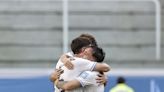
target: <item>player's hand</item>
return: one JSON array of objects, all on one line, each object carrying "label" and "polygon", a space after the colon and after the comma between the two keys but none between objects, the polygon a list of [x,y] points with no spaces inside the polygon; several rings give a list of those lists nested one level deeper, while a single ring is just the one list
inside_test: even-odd
[{"label": "player's hand", "polygon": [[66,55],[63,55],[61,58],[62,63],[63,61],[64,66],[70,70],[71,70],[75,67],[74,66],[71,61],[74,60],[73,58]]},{"label": "player's hand", "polygon": [[103,74],[99,74],[97,75],[98,77],[96,78],[96,82],[100,85],[108,83],[107,82],[107,77]]},{"label": "player's hand", "polygon": [[55,71],[53,71],[50,77],[51,81],[53,82],[58,79],[60,78],[60,76],[64,71],[61,69],[55,69]]},{"label": "player's hand", "polygon": [[72,63],[70,58],[69,57],[66,61],[65,59],[64,66],[66,67],[70,70],[71,70],[75,67],[74,66]]}]

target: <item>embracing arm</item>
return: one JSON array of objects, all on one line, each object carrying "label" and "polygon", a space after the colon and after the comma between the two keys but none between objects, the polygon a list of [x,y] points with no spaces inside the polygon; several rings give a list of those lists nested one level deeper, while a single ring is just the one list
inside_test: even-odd
[{"label": "embracing arm", "polygon": [[[57,87],[62,89],[65,90],[71,90],[76,88],[83,87],[89,85],[101,85],[107,82],[107,79],[106,79],[104,74],[100,74],[100,72],[98,75],[94,73],[92,73],[84,72],[80,74],[76,79],[69,81],[65,82],[67,81],[56,81],[55,83]],[[86,77],[82,77],[85,75],[86,75]]]},{"label": "embracing arm", "polygon": [[[75,66],[79,68],[83,71],[93,71],[104,72],[108,72],[110,70],[110,66],[108,64],[104,63],[99,63],[97,62],[84,59],[76,59],[76,62],[74,62],[74,65],[77,65]],[[83,67],[82,68],[82,66],[83,66]]]},{"label": "embracing arm", "polygon": [[56,86],[61,89],[66,90],[70,90],[80,87],[81,85],[79,81],[75,79],[71,81],[59,81],[60,74],[61,75],[64,71],[61,69],[56,69],[55,72],[54,70],[50,76],[50,80],[55,83]]},{"label": "embracing arm", "polygon": [[62,69],[56,69],[51,73],[50,78],[50,79],[53,83],[54,82],[58,79],[59,79],[60,75],[64,72],[63,71]]},{"label": "embracing arm", "polygon": [[76,80],[68,81],[58,81],[56,84],[57,87],[62,89],[65,90],[70,90],[81,87],[81,85],[79,81],[75,79]]},{"label": "embracing arm", "polygon": [[105,63],[96,63],[95,67],[94,67],[93,71],[106,72],[110,71],[110,69],[111,69],[109,65]]}]

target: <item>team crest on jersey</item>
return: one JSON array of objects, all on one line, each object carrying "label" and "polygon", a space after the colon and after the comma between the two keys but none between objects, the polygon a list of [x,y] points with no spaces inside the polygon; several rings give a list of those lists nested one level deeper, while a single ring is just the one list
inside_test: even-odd
[{"label": "team crest on jersey", "polygon": [[86,72],[84,72],[80,74],[80,78],[81,76],[84,80],[88,75],[88,73]]}]

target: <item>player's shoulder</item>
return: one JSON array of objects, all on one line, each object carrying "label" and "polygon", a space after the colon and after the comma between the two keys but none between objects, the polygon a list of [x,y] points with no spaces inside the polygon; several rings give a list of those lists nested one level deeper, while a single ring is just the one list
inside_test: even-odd
[{"label": "player's shoulder", "polygon": [[66,55],[73,57],[74,55],[74,53],[70,51],[71,52],[67,52]]},{"label": "player's shoulder", "polygon": [[92,62],[89,60],[77,57],[74,57],[75,61],[84,62]]}]

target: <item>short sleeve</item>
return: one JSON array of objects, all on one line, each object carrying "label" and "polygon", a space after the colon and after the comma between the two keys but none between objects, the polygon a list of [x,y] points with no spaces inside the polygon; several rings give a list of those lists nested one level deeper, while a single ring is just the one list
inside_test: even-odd
[{"label": "short sleeve", "polygon": [[82,87],[89,85],[97,85],[96,81],[97,73],[89,71],[85,71],[83,72],[76,78],[80,83]]},{"label": "short sleeve", "polygon": [[73,63],[76,63],[73,65],[77,65],[74,67],[78,67],[81,71],[92,71],[96,65],[96,62],[90,61],[85,59],[80,58],[76,59],[77,60]]}]

